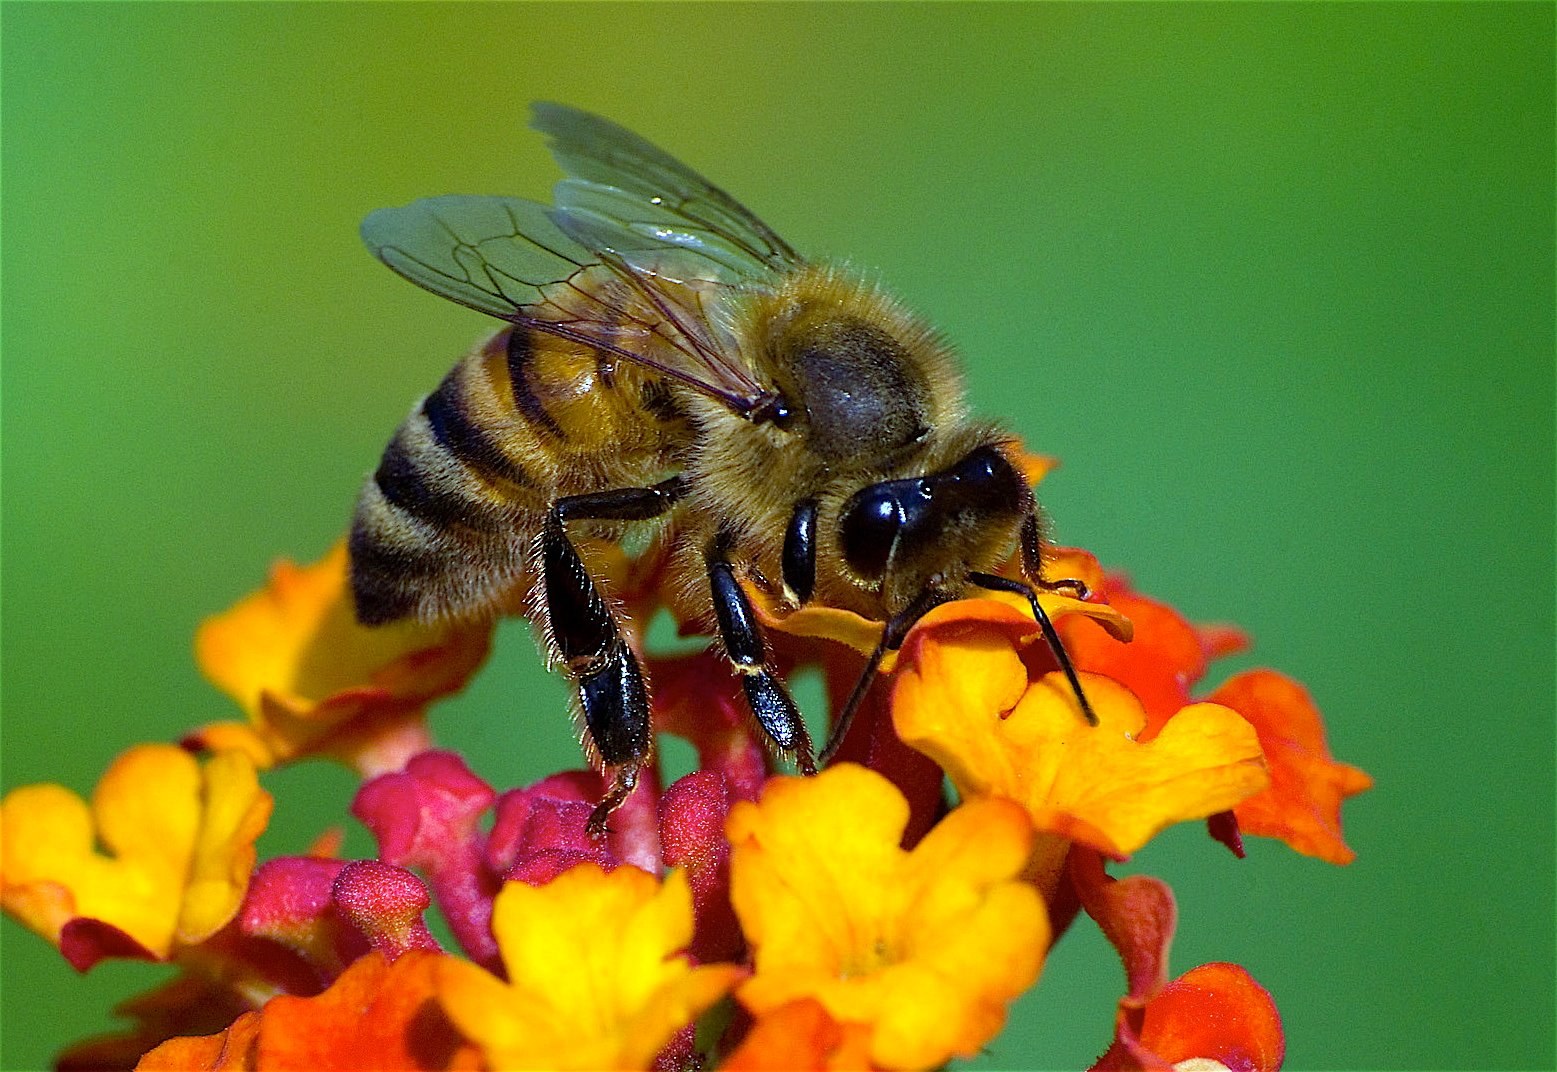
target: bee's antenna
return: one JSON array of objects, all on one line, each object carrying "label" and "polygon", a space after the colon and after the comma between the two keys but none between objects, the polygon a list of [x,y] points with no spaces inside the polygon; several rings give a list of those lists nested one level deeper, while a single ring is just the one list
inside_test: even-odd
[{"label": "bee's antenna", "polygon": [[1083,690],[1073,665],[1051,620],[1042,608],[1032,587],[1025,583],[990,574],[975,572],[967,577],[970,583],[988,590],[1008,592],[1025,596],[1049,646],[1068,681],[1079,703],[1082,712],[1090,725],[1097,726],[1099,721]]}]

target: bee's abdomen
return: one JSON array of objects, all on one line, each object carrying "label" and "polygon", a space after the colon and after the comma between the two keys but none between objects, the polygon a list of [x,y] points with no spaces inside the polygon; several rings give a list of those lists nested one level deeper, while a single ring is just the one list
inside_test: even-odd
[{"label": "bee's abdomen", "polygon": [[[525,570],[531,544],[553,499],[572,492],[584,469],[575,458],[582,450],[601,468],[601,453],[642,454],[643,433],[630,418],[633,409],[611,398],[612,388],[586,382],[597,364],[594,355],[558,350],[517,331],[502,333],[459,363],[401,424],[359,497],[350,540],[352,583],[358,619],[369,625],[410,617],[430,619],[488,611],[509,592]],[[574,412],[582,398],[592,413]],[[606,458],[604,469],[622,469]]]}]

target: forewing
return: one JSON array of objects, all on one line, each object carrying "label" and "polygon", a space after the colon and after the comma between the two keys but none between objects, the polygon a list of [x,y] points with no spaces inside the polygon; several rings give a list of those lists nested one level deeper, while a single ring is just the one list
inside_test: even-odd
[{"label": "forewing", "polygon": [[755,278],[801,265],[802,260],[786,242],[736,200],[696,172],[641,137],[599,116],[558,104],[542,102],[533,105],[532,127],[548,136],[551,151],[568,176],[554,190],[557,226],[595,251],[613,251],[631,263],[641,265],[657,250],[674,248],[696,255],[738,278]]},{"label": "forewing", "polygon": [[594,252],[559,230],[548,207],[518,198],[449,195],[373,212],[362,224],[363,239],[376,256],[402,276],[439,295],[511,323],[564,338],[658,371],[723,402],[736,412],[750,413],[769,395],[734,355],[739,352],[717,321],[715,309],[726,286],[704,269],[661,274],[661,264],[685,255],[675,247],[641,250],[637,264],[615,254]]},{"label": "forewing", "polygon": [[361,237],[376,257],[405,278],[441,296],[499,318],[512,319],[524,307],[537,301],[544,286],[567,278],[600,258],[563,233],[551,218],[549,208],[527,200],[507,197],[451,195],[424,199],[405,206],[376,210],[361,225]]}]

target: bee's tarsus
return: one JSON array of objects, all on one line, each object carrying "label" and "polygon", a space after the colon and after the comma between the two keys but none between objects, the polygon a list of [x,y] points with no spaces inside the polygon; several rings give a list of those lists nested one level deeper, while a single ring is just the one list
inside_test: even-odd
[{"label": "bee's tarsus", "polygon": [[1084,601],[1089,600],[1091,592],[1089,586],[1079,578],[1059,578],[1052,581],[1042,580],[1034,582],[1035,586],[1046,591],[1057,592],[1063,590],[1076,599]]},{"label": "bee's tarsus", "polygon": [[591,812],[586,824],[586,832],[593,840],[601,840],[609,834],[609,818],[625,801],[636,786],[643,759],[639,758],[626,762],[618,768],[606,794]]},{"label": "bee's tarsus", "polygon": [[1040,604],[1032,585],[991,574],[973,572],[968,579],[970,583],[987,590],[1008,592],[1025,596],[1047,643],[1073,691],[1082,713],[1089,725],[1096,726],[1099,721],[1087,698],[1068,654],[1052,622]]}]

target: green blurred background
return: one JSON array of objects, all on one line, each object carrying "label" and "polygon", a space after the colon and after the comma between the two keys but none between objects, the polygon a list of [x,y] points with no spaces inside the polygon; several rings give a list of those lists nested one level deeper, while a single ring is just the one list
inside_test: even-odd
[{"label": "green blurred background", "polygon": [[[191,665],[193,626],[257,585],[274,556],[312,560],[343,530],[357,486],[402,414],[491,323],[398,281],[359,248],[356,224],[369,209],[446,191],[544,196],[556,174],[539,138],[524,130],[528,100],[557,98],[612,116],[707,171],[802,249],[876,271],[962,345],[974,401],[1066,464],[1043,488],[1061,540],[1087,546],[1196,618],[1237,620],[1257,638],[1254,658],[1304,679],[1326,712],[1335,751],[1378,778],[1346,815],[1358,863],[1340,870],[1262,841],[1239,863],[1189,824],[1154,843],[1134,864],[1174,883],[1182,915],[1173,969],[1224,958],[1247,964],[1282,1006],[1292,1069],[1553,1067],[1553,10],[1550,5],[1184,6],[169,6],[6,3],[3,10],[3,771],[5,787],[55,779],[83,793],[122,748],[232,713]],[[577,762],[559,681],[546,677],[523,626],[507,626],[494,660],[466,695],[436,710],[435,731],[501,787]],[[109,1005],[165,970],[111,963],[80,979],[43,943],[7,920],[3,934],[3,1067],[41,1068],[64,1043],[110,1026]],[[979,1066],[1081,1068],[1106,1044],[1121,977],[1105,943],[1080,925]],[[280,802],[264,853],[298,852],[321,825],[343,819],[352,784],[343,772],[305,767],[267,777]]]}]

